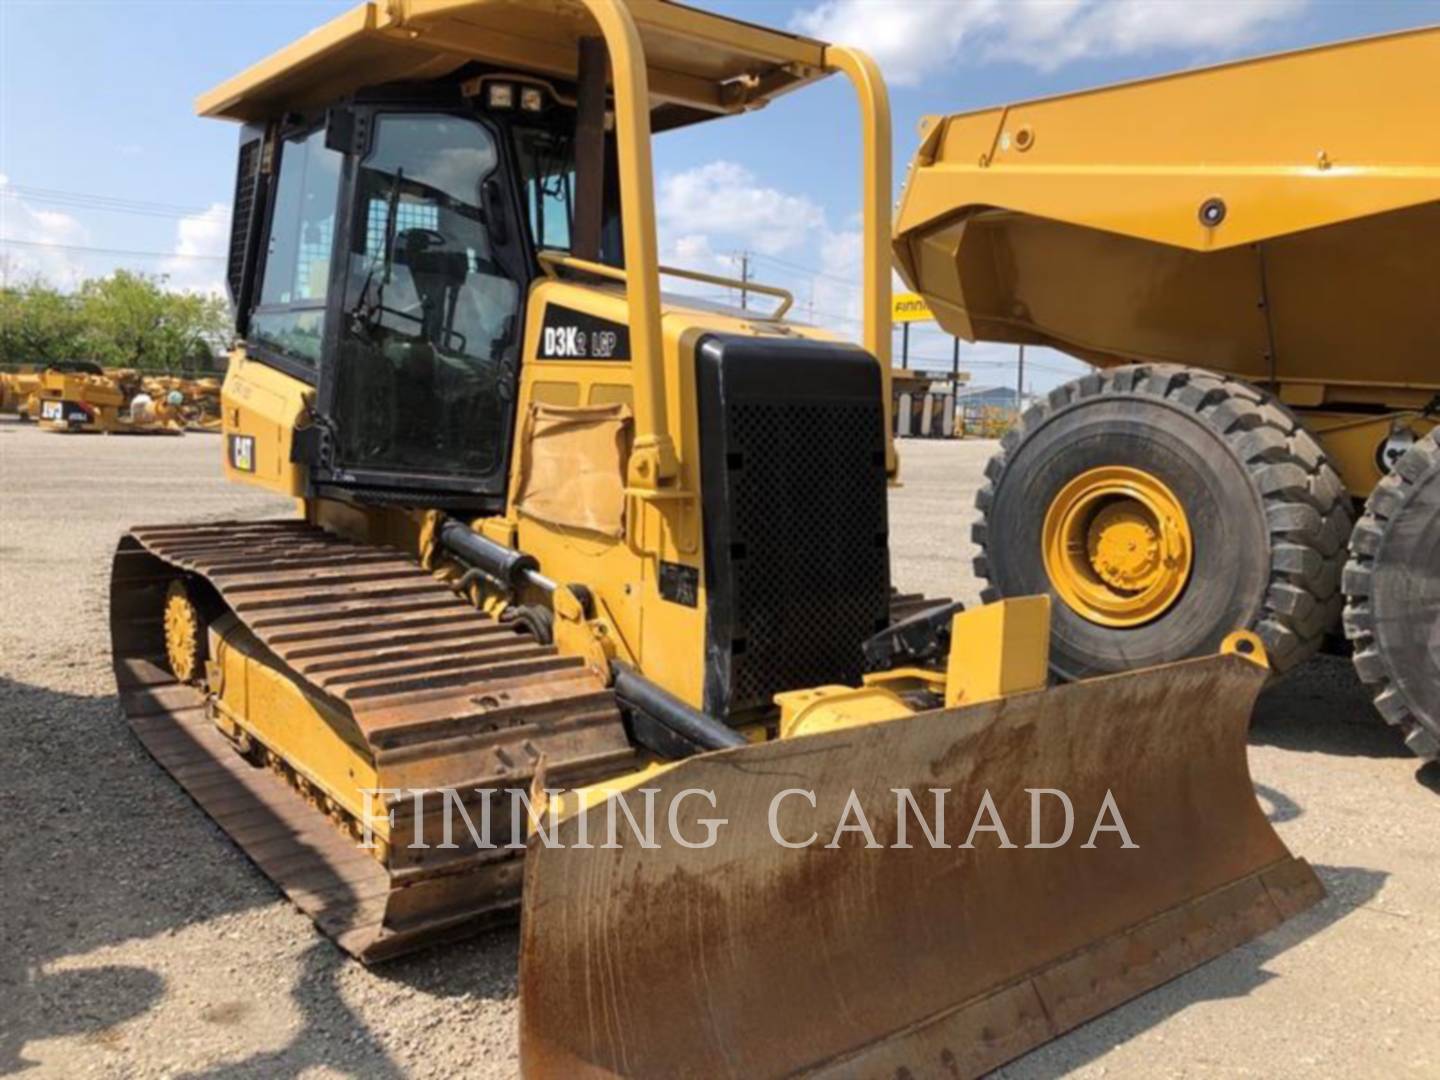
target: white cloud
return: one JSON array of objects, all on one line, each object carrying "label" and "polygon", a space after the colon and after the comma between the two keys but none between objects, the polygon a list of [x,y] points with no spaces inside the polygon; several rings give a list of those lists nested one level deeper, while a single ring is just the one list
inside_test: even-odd
[{"label": "white cloud", "polygon": [[[863,270],[863,237],[859,228],[824,233],[813,253],[808,253],[803,261],[823,270],[823,275],[812,276],[809,294],[798,296],[801,317],[853,337],[858,337],[860,328]],[[811,309],[814,313],[813,320],[808,319]]]},{"label": "white cloud", "polygon": [[166,276],[166,287],[177,291],[225,294],[223,261],[229,237],[229,207],[221,203],[212,204],[206,211],[179,219],[168,256],[162,259],[137,258],[100,251],[87,252],[80,249],[106,244],[95,240],[90,230],[75,217],[63,212],[34,206],[11,186],[7,176],[0,174],[0,235],[19,243],[0,245],[0,279],[13,282],[38,277],[63,290],[75,289],[87,278],[104,276],[121,267]]},{"label": "white cloud", "polygon": [[[815,321],[854,334],[859,309],[860,235],[857,228],[832,229],[823,207],[806,196],[763,185],[753,173],[737,163],[721,160],[658,178],[657,209],[662,264],[735,278],[740,276],[740,253],[751,253],[750,279],[787,288],[796,295],[796,317],[804,320],[813,308]],[[734,303],[736,292],[675,278],[666,278],[665,289]]]},{"label": "white cloud", "polygon": [[790,23],[794,30],[819,38],[864,47],[877,59],[891,83],[910,86],[960,61],[1008,59],[1047,71],[1079,59],[1100,59],[1168,51],[1188,51],[1210,59],[1256,42],[1267,27],[1298,14],[1310,0],[826,0],[797,14]]},{"label": "white cloud", "polygon": [[223,203],[213,203],[205,212],[179,219],[173,256],[162,263],[159,272],[168,276],[167,287],[178,291],[225,294],[224,265],[217,257],[225,256],[229,239],[230,207]]},{"label": "white cloud", "polygon": [[738,241],[738,245],[775,255],[797,248],[813,230],[823,228],[826,219],[822,208],[807,197],[788,194],[777,189],[759,185],[754,174],[739,164],[722,160],[661,177],[657,198],[657,215],[662,229],[685,230],[687,235],[701,234]]},{"label": "white cloud", "polygon": [[41,277],[63,288],[72,287],[84,279],[85,271],[78,253],[55,245],[80,246],[88,243],[89,233],[76,218],[62,212],[33,207],[11,188],[7,176],[0,174],[0,235],[17,243],[0,245],[0,276],[9,281]]},{"label": "white cloud", "polygon": [[922,0],[825,0],[818,5],[796,13],[790,24],[793,30],[819,39],[862,47],[880,64],[888,80],[896,85],[914,85],[931,72],[944,68],[972,33],[1005,20],[999,0],[961,0],[953,3]]}]

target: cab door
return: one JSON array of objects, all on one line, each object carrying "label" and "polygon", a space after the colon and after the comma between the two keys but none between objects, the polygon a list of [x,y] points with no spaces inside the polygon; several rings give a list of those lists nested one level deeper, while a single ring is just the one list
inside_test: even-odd
[{"label": "cab door", "polygon": [[506,172],[507,153],[497,128],[474,116],[435,111],[372,111],[367,148],[350,163],[344,249],[339,255],[335,281],[340,291],[321,379],[319,405],[330,445],[316,477],[321,483],[396,491],[429,490],[457,505],[503,498],[513,423],[522,312],[528,276]]}]

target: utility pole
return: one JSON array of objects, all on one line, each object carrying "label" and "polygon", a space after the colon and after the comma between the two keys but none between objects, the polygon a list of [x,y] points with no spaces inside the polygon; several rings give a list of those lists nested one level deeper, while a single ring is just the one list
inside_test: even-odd
[{"label": "utility pole", "polygon": [[957,334],[953,339],[952,364],[952,385],[958,385],[960,350],[960,340]]},{"label": "utility pole", "polygon": [[741,309],[748,309],[748,291],[744,286],[750,280],[749,273],[749,267],[750,259],[748,251],[742,251],[740,258],[741,260],[741,274],[740,278],[742,285],[740,292]]},{"label": "utility pole", "polygon": [[1024,381],[1024,368],[1025,348],[1024,344],[1019,344],[1018,349],[1017,376],[1016,393],[1016,408],[1017,416],[1023,413]]},{"label": "utility pole", "polygon": [[901,365],[902,369],[908,369],[908,356],[910,336],[910,324],[909,321],[902,323],[902,348]]}]

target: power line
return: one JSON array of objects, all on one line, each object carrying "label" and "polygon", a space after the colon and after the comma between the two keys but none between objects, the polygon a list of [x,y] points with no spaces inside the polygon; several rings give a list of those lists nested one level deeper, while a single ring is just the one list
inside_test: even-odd
[{"label": "power line", "polygon": [[5,237],[0,237],[0,244],[9,244],[37,248],[101,254],[172,259],[211,261],[222,262],[226,261],[226,256],[217,255],[186,254],[171,252],[145,251],[30,241]]},{"label": "power line", "polygon": [[14,184],[8,184],[0,188],[0,196],[64,206],[74,209],[93,209],[162,217],[191,217],[209,215],[213,209],[144,200],[134,200],[100,194],[76,192]]},{"label": "power line", "polygon": [[760,252],[754,252],[751,257],[764,260],[792,271],[811,275],[848,286],[853,289],[859,289],[860,285],[852,279],[838,276],[822,270]]},{"label": "power line", "polygon": [[[963,366],[969,368],[999,368],[1010,369],[1015,366],[1015,360],[962,359]],[[1027,369],[1042,371],[1050,374],[1072,376],[1075,372],[1042,362],[1037,361],[1027,356],[1025,363]],[[952,359],[933,356],[918,356],[912,353],[911,362],[921,361],[942,365],[948,369]],[[1084,365],[1085,361],[1075,360],[1077,364]]]}]

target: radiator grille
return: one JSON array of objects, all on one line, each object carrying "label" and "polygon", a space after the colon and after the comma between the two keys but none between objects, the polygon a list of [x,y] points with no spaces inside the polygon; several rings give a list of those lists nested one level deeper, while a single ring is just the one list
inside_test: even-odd
[{"label": "radiator grille", "polygon": [[730,406],[728,418],[739,463],[732,473],[737,498],[731,541],[738,616],[732,647],[732,708],[767,704],[775,692],[831,682],[859,683],[861,673],[860,643],[887,624],[888,562],[883,453],[878,437],[882,422],[878,399],[875,404],[751,404]]},{"label": "radiator grille", "polygon": [[227,265],[227,281],[233,303],[240,303],[246,261],[256,200],[258,169],[262,144],[261,138],[241,144],[238,157],[236,182]]},{"label": "radiator grille", "polygon": [[[861,642],[888,624],[889,572],[883,421],[876,362],[855,349],[808,345],[807,363],[794,364],[783,353],[765,358],[781,375],[782,397],[773,379],[757,388],[741,379],[721,393],[723,424],[705,439],[704,452],[720,458],[706,463],[706,500],[708,641],[707,708],[731,714],[769,706],[776,692],[831,683],[859,684],[862,674]],[[834,381],[850,385],[850,393],[834,394]]]}]

